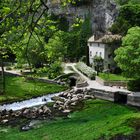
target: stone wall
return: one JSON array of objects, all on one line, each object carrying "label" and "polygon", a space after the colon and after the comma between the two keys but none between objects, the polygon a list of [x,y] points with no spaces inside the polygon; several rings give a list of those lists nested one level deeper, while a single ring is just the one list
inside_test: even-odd
[{"label": "stone wall", "polygon": [[126,88],[127,86],[127,82],[125,81],[106,81],[97,76],[96,77],[96,81],[102,85],[107,86],[113,86],[122,87]]},{"label": "stone wall", "polygon": [[114,102],[114,96],[115,92],[103,91],[105,90],[94,89],[92,88],[90,92],[97,98],[105,100],[112,101]]},{"label": "stone wall", "polygon": [[140,93],[131,93],[133,94],[129,94],[127,97],[127,104],[130,105],[136,106],[140,107]]},{"label": "stone wall", "polygon": [[28,80],[34,80],[40,82],[48,83],[57,84],[62,84],[54,80],[47,79],[39,78],[31,77],[27,77],[19,73],[20,74],[17,73],[5,72],[6,75],[11,76],[17,76],[24,77]]},{"label": "stone wall", "polygon": [[[140,92],[135,93],[128,91],[121,92],[119,91],[108,91],[97,89],[92,88],[90,91],[91,95],[93,94],[95,97],[96,98],[97,98],[110,101],[114,102],[123,103],[128,105],[140,107]],[[125,95],[121,98],[125,98],[123,97],[126,96],[126,102],[123,102],[123,99],[121,99],[118,100],[117,97],[117,95]]]}]

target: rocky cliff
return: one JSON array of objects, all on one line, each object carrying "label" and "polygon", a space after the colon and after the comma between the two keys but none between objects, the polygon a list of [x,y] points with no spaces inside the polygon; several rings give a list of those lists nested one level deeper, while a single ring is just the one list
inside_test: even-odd
[{"label": "rocky cliff", "polygon": [[115,4],[115,0],[88,0],[88,3],[84,2],[84,3],[77,6],[72,5],[70,4],[64,7],[62,7],[59,1],[60,0],[55,1],[55,3],[53,3],[53,0],[48,0],[48,3],[50,10],[48,11],[52,12],[57,15],[64,16],[64,14],[67,18],[67,21],[68,19],[70,25],[72,24],[75,18],[75,17],[79,17],[84,19],[88,14],[91,18],[92,28],[93,35],[94,33],[97,39],[98,38],[103,35],[112,24],[113,23],[115,19],[118,14],[118,8],[116,2]]}]

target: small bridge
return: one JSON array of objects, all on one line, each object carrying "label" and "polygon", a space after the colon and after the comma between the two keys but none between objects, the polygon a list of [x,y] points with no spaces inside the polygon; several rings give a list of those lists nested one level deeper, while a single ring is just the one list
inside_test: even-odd
[{"label": "small bridge", "polygon": [[90,80],[89,78],[84,75],[79,71],[75,68],[75,63],[69,63],[65,65],[70,66],[71,66],[76,73],[77,73],[87,82],[88,86],[83,88],[87,88],[91,89],[91,91],[95,96],[96,97],[100,99],[102,99],[112,101],[116,103],[128,104],[129,105],[136,106],[140,107],[140,92],[132,92],[125,89],[121,89],[116,87],[104,86],[100,84],[94,80]]}]

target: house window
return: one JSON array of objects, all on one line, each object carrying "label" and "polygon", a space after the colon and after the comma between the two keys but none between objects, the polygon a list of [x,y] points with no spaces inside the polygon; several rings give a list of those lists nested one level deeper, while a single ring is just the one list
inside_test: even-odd
[{"label": "house window", "polygon": [[111,67],[110,63],[109,65],[108,63],[108,69],[112,68]]},{"label": "house window", "polygon": [[92,46],[92,43],[90,41],[89,45]]},{"label": "house window", "polygon": [[90,55],[92,58],[92,51],[90,51]]},{"label": "house window", "polygon": [[108,58],[111,58],[111,54],[110,55],[109,53]]},{"label": "house window", "polygon": [[100,45],[100,43],[98,43],[98,48]]},{"label": "house window", "polygon": [[96,52],[96,57],[98,54],[98,52]]},{"label": "house window", "polygon": [[102,52],[100,52],[100,56],[102,56]]}]

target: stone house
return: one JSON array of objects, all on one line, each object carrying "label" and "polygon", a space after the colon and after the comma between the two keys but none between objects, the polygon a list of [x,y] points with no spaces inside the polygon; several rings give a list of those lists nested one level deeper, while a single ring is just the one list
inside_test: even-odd
[{"label": "stone house", "polygon": [[114,60],[114,51],[120,46],[121,36],[119,35],[105,35],[101,38],[97,40],[95,40],[94,35],[93,36],[89,38],[88,42],[89,56],[89,64],[94,67],[94,60],[95,56],[98,56],[102,58],[103,60],[103,66],[104,70],[109,69],[114,69],[116,66],[116,64]]}]

